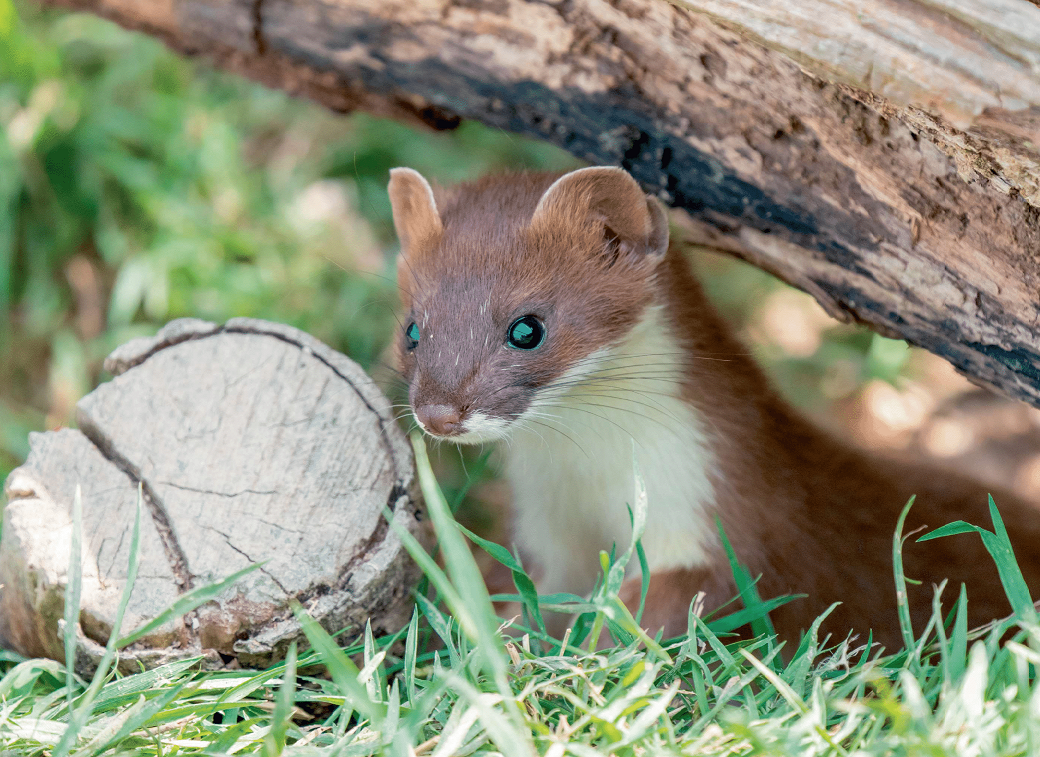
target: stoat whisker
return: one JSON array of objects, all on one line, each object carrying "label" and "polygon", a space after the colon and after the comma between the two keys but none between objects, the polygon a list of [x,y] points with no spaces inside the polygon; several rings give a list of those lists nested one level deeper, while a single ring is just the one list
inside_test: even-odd
[{"label": "stoat whisker", "polygon": [[372,271],[368,271],[357,269],[350,269],[326,255],[322,255],[325,260],[346,273],[353,275],[369,276],[380,279],[389,283],[401,293],[407,294],[406,290],[402,287],[398,280]]},{"label": "stoat whisker", "polygon": [[650,368],[680,370],[683,364],[678,361],[650,359],[646,358],[634,358],[623,360],[615,360],[608,362],[591,361],[584,359],[581,364],[588,366],[589,371],[600,372],[623,370],[631,368]]},{"label": "stoat whisker", "polygon": [[379,367],[393,374],[394,376],[399,378],[403,381],[408,382],[402,371],[395,366],[380,359],[378,359],[373,362],[373,367]]},{"label": "stoat whisker", "polygon": [[355,318],[374,305],[382,305],[386,307],[394,319],[403,327],[403,325],[398,316],[397,310],[391,302],[383,298],[375,298],[361,304],[351,313],[350,317]]},{"label": "stoat whisker", "polygon": [[505,384],[499,387],[488,395],[489,398],[494,396],[500,392],[508,389],[517,388],[528,386],[527,382],[514,382]]},{"label": "stoat whisker", "polygon": [[552,448],[540,432],[532,427],[536,424],[548,427],[544,424],[533,421],[533,419],[524,419],[518,423],[520,430],[529,431],[537,435],[545,446],[550,456],[550,463],[553,463],[552,454]]},{"label": "stoat whisker", "polygon": [[674,361],[667,361],[643,359],[634,359],[630,361],[613,361],[610,363],[591,363],[587,360],[582,362],[587,372],[592,373],[607,372],[632,369],[668,369],[678,371],[682,367]]},{"label": "stoat whisker", "polygon": [[[547,422],[551,422],[563,424],[562,417],[558,415],[543,412],[543,408],[555,407],[566,409],[566,405],[551,405],[539,403],[537,410],[528,408],[520,418],[521,419],[531,416],[545,418]],[[578,418],[573,418],[574,421],[588,428],[592,428],[589,424]],[[580,432],[567,424],[566,428],[576,434]]]},{"label": "stoat whisker", "polygon": [[[605,386],[609,389],[614,388],[626,394],[633,393],[644,395],[649,399],[649,395],[659,396],[665,399],[675,399],[676,395],[670,392],[660,391],[647,388],[641,385],[637,388],[629,385],[612,387],[608,384],[594,386],[589,388],[595,390],[591,393],[594,397],[596,393],[600,391],[601,386]],[[722,434],[721,430],[709,414],[701,414],[702,419],[710,424],[721,437]],[[579,396],[579,393],[574,391],[574,388],[570,388],[567,393],[559,396]],[[581,388],[579,384],[574,386]]]},{"label": "stoat whisker", "polygon": [[458,452],[461,466],[462,467],[467,480],[469,480],[470,476],[466,464],[465,456],[463,453],[461,446],[456,445],[455,447],[457,452]]},{"label": "stoat whisker", "polygon": [[636,371],[628,373],[592,373],[563,380],[557,380],[548,384],[546,388],[557,387],[564,387],[578,385],[585,383],[621,380],[632,382],[638,382],[661,384],[668,384],[674,386],[681,385],[683,376],[669,372],[657,371],[650,371],[640,372]]},{"label": "stoat whisker", "polygon": [[[646,407],[667,414],[671,413],[662,402],[679,399],[678,391],[670,391],[663,388],[657,389],[647,385],[646,380],[621,379],[598,379],[590,381],[581,381],[562,386],[557,385],[543,390],[540,396],[560,400],[568,398],[593,397],[614,398],[620,400],[635,402]],[[640,395],[646,403],[632,399],[631,395]]]},{"label": "stoat whisker", "polygon": [[681,349],[667,352],[645,353],[631,353],[592,355],[583,359],[588,363],[597,363],[657,357],[677,357],[686,360],[707,360],[717,362],[729,362],[731,357],[751,356],[747,353],[702,353],[691,355]]},{"label": "stoat whisker", "polygon": [[591,385],[595,383],[627,382],[626,387],[641,384],[664,384],[681,385],[673,376],[653,374],[636,374],[623,375],[607,375],[601,376],[589,375],[566,381],[558,381],[548,385],[545,389],[564,389],[578,386]]},{"label": "stoat whisker", "polygon": [[603,370],[592,371],[578,378],[582,379],[623,377],[667,380],[674,379],[680,379],[688,375],[680,369],[660,366],[640,366],[634,365]]},{"label": "stoat whisker", "polygon": [[386,371],[385,377],[381,377],[377,383],[385,385],[388,391],[393,390],[408,390],[408,381],[397,369],[380,362],[374,362],[371,368],[378,368]]},{"label": "stoat whisker", "polygon": [[675,370],[679,370],[684,364],[678,361],[662,360],[652,360],[648,358],[633,358],[626,360],[615,360],[608,363],[604,362],[597,362],[585,361],[593,371],[611,371],[622,370],[630,368],[669,368]]},{"label": "stoat whisker", "polygon": [[566,396],[575,398],[592,397],[603,397],[642,406],[649,410],[663,414],[671,420],[675,420],[678,423],[682,423],[675,415],[659,403],[651,404],[632,399],[624,394],[617,394],[602,392],[571,392]]},{"label": "stoat whisker", "polygon": [[[542,395],[560,398],[570,396],[614,396],[627,397],[631,393],[641,394],[645,398],[656,404],[659,409],[663,409],[662,405],[653,400],[653,396],[674,400],[677,396],[675,392],[657,390],[647,387],[640,383],[634,385],[621,383],[622,379],[617,382],[611,381],[578,382],[564,386],[551,386],[542,391]],[[616,392],[621,393],[613,395],[609,392]]]},{"label": "stoat whisker", "polygon": [[[403,262],[408,271],[410,277],[423,296],[421,298],[412,296],[415,301],[419,306],[419,309],[426,309],[425,299],[427,294],[425,290],[424,283],[416,273],[403,249],[399,253],[399,260]],[[401,288],[399,283],[397,287]]]},{"label": "stoat whisker", "polygon": [[408,389],[408,384],[405,379],[397,375],[388,375],[386,378],[387,389]]},{"label": "stoat whisker", "polygon": [[652,352],[617,352],[605,351],[601,353],[594,353],[583,358],[583,362],[591,364],[600,363],[607,363],[633,359],[659,358],[672,357],[685,359],[687,357],[682,350],[672,350]]},{"label": "stoat whisker", "polygon": [[[545,395],[558,399],[562,399],[568,396],[594,396],[598,395],[607,397],[619,395],[609,393],[618,391],[621,395],[634,394],[639,394],[649,401],[656,403],[655,397],[667,400],[677,399],[674,392],[658,391],[641,387],[637,388],[632,386],[608,383],[599,383],[587,386],[581,385],[576,385],[572,387],[567,387],[552,393],[545,391]],[[587,390],[580,394],[578,390]]]},{"label": "stoat whisker", "polygon": [[582,385],[594,382],[603,382],[620,381],[654,383],[677,385],[681,384],[678,376],[656,372],[648,372],[644,373],[619,374],[597,375],[588,375],[565,381],[558,381],[552,383],[545,388],[568,387]]},{"label": "stoat whisker", "polygon": [[[555,405],[548,403],[543,406],[548,407],[557,407],[587,413],[604,421],[609,423],[617,428],[624,434],[632,437],[639,446],[643,445],[631,433],[628,429],[606,416],[588,409],[588,406],[597,407],[601,407],[609,409],[622,409],[614,406],[583,402],[579,405]],[[636,411],[628,411],[637,415],[641,415]],[[661,423],[653,419],[648,419],[654,422]]]},{"label": "stoat whisker", "polygon": [[568,424],[564,423],[563,419],[560,415],[544,412],[540,409],[533,409],[529,408],[520,418],[535,417],[544,419],[546,424],[557,423],[566,428],[577,435],[578,431]]},{"label": "stoat whisker", "polygon": [[[380,279],[389,283],[399,292],[403,294],[408,294],[396,279],[373,272],[357,269],[349,269],[345,266],[327,255],[322,255],[326,262],[330,263],[344,272],[352,276],[369,276]],[[361,306],[355,311],[355,315],[375,301],[374,299],[372,302],[366,303]],[[390,303],[386,303],[390,308],[396,319],[396,309]]]},{"label": "stoat whisker", "polygon": [[[541,426],[557,433],[567,439],[572,443],[584,454],[586,458],[589,458],[588,452],[572,437],[568,434],[560,429],[534,419],[524,419],[523,424],[530,423]],[[505,439],[509,442],[511,448],[511,440],[508,435]],[[545,441],[544,437],[541,437],[544,443]],[[547,445],[547,448],[551,450],[551,447]]]},{"label": "stoat whisker", "polygon": [[[589,407],[603,408],[609,410],[614,410],[630,414],[646,420],[657,425],[677,438],[681,438],[679,431],[663,419],[653,417],[636,409],[622,407],[618,405],[592,402],[584,399],[577,403],[565,405],[549,405],[554,407],[558,407],[587,412],[613,424],[623,431],[626,435],[632,435],[630,430],[606,417],[588,410]],[[673,416],[669,416],[668,421],[676,420]]]}]

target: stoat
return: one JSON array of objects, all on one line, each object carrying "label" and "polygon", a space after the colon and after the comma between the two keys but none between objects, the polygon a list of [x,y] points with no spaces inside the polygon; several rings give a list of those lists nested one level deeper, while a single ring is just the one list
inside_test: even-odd
[{"label": "stoat", "polygon": [[[718,517],[740,560],[757,576],[761,595],[806,594],[774,611],[772,618],[781,637],[793,639],[833,602],[842,602],[823,628],[839,634],[869,631],[890,650],[901,646],[892,563],[892,539],[899,511],[916,494],[906,531],[961,519],[988,527],[987,488],[952,473],[872,456],[814,427],[779,397],[704,295],[681,253],[671,246],[663,208],[620,168],[592,167],[561,174],[499,175],[435,191],[414,169],[393,169],[388,189],[402,250],[398,267],[405,314],[396,343],[414,417],[427,435],[464,444],[501,442],[515,516],[515,539],[542,571],[540,591],[587,593],[600,573],[598,553],[629,544],[634,456],[645,480],[650,505],[643,542],[651,573],[644,626],[673,635],[685,631],[690,601],[702,590],[709,610],[737,594],[715,521]],[[905,573],[921,585],[909,587],[914,628],[920,632],[932,611],[932,585],[950,578],[949,601],[967,583],[970,620],[981,623],[1011,612],[996,571],[978,536],[971,534],[905,545]],[[1028,583],[1040,588],[1040,520],[1034,507],[1005,492],[994,492]],[[638,581],[629,580],[622,590],[627,602],[638,602]]]}]

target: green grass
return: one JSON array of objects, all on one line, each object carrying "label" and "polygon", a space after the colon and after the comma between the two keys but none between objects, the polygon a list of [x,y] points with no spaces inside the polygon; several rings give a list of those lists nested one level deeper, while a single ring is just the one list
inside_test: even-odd
[{"label": "green grass", "polygon": [[[675,640],[648,639],[615,596],[624,563],[644,559],[637,544],[603,563],[603,582],[590,599],[566,596],[539,597],[521,562],[510,551],[452,523],[448,509],[478,531],[468,490],[488,459],[471,460],[469,477],[439,464],[450,507],[444,503],[420,452],[423,486],[438,528],[444,569],[426,560],[427,584],[410,623],[390,638],[374,638],[369,629],[351,629],[334,639],[302,615],[308,639],[295,656],[265,671],[202,673],[192,660],[125,677],[111,663],[143,629],[124,629],[115,634],[100,675],[87,682],[53,660],[26,660],[0,649],[0,749],[20,754],[462,754],[482,752],[509,754],[1037,755],[1040,700],[1035,677],[1040,645],[1036,620],[995,513],[992,531],[977,531],[992,550],[1017,616],[984,632],[968,633],[962,592],[935,604],[932,623],[916,635],[906,626],[907,650],[880,658],[843,639],[807,638],[795,651],[771,639],[766,612],[782,599],[756,596],[754,580],[731,558],[746,609],[707,620],[691,615],[688,633]],[[449,134],[422,133],[362,115],[347,119],[173,56],[157,43],[91,17],[41,11],[29,2],[0,1],[0,478],[26,457],[28,432],[69,423],[75,401],[102,379],[101,360],[113,347],[181,315],[220,321],[244,314],[292,323],[374,370],[393,326],[392,231],[385,188],[388,168],[408,164],[445,183],[504,168],[566,169],[574,160],[544,145],[471,124]],[[793,359],[767,347],[758,354],[787,394],[808,405],[835,364],[851,365],[858,380],[896,379],[906,366],[906,347],[861,330],[833,327],[814,354]],[[778,282],[747,266],[715,261],[705,283],[729,318],[745,327]],[[475,569],[469,541],[510,570],[522,614],[506,635]],[[581,613],[566,641],[547,638],[543,617],[560,608]],[[225,587],[219,583],[184,598],[158,621],[183,612]],[[763,637],[736,644],[726,633],[749,622]],[[70,587],[67,626],[78,616],[74,585]],[[633,517],[638,529],[642,498],[633,491]],[[975,528],[952,523],[947,533]]]},{"label": "green grass", "polygon": [[[907,627],[908,649],[882,657],[848,640],[819,639],[817,623],[792,653],[770,635],[734,643],[725,636],[727,617],[705,620],[691,613],[687,635],[672,640],[648,639],[616,599],[625,562],[639,556],[636,543],[614,560],[605,555],[603,580],[590,599],[555,597],[539,610],[530,605],[529,619],[555,605],[581,614],[574,630],[562,641],[497,617],[466,539],[434,479],[421,440],[415,440],[420,477],[446,566],[443,570],[412,541],[407,544],[422,565],[432,589],[418,603],[410,623],[391,638],[374,638],[370,628],[354,630],[346,649],[297,607],[308,645],[267,670],[202,674],[191,659],[130,676],[120,676],[111,663],[130,635],[112,639],[96,678],[83,682],[57,662],[0,654],[0,747],[19,754],[264,754],[367,755],[371,754],[636,755],[1034,755],[1040,750],[1039,628],[994,507],[994,531],[981,533],[1007,581],[1008,597],[1026,598],[1017,615],[981,631],[967,631],[963,592],[947,618],[936,594],[932,621],[918,638]],[[537,603],[521,566],[504,549],[487,545],[517,575],[518,600]],[[632,514],[637,535],[647,504],[637,483]],[[892,544],[897,555],[903,538],[897,531]]]}]

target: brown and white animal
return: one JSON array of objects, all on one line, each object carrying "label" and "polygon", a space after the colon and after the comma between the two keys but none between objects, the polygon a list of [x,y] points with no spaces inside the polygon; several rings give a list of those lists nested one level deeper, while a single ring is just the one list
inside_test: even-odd
[{"label": "brown and white animal", "polygon": [[[393,169],[388,187],[402,248],[398,274],[406,313],[399,339],[399,358],[414,415],[426,434],[460,443],[504,442],[504,471],[512,490],[516,540],[542,571],[540,591],[588,593],[599,572],[598,552],[629,544],[634,453],[646,482],[650,503],[643,543],[652,573],[644,625],[673,635],[685,630],[690,602],[703,589],[709,610],[737,594],[714,521],[719,516],[738,556],[760,580],[761,595],[808,594],[772,613],[780,635],[793,639],[833,602],[842,602],[823,628],[837,633],[870,631],[890,650],[900,647],[891,559],[892,537],[899,512],[912,494],[917,496],[906,530],[963,520],[989,527],[986,488],[954,474],[871,456],[812,426],[780,398],[706,299],[682,255],[671,247],[664,210],[621,169],[596,167],[563,174],[500,175],[434,191],[422,175],[408,168]],[[971,620],[979,624],[1010,612],[994,566],[976,534],[906,544],[906,575],[923,583],[909,592],[915,627],[920,632],[931,611],[932,585],[949,578],[948,602],[966,582]],[[1029,584],[1040,589],[1040,526],[1033,507],[1006,493],[994,492]],[[628,601],[638,600],[637,580],[623,587]]]}]

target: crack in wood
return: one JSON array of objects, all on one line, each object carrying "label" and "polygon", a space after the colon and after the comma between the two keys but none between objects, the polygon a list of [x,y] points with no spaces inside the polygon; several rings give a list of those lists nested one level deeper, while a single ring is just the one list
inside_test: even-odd
[{"label": "crack in wood", "polygon": [[160,333],[161,338],[145,350],[130,357],[121,354],[118,359],[106,361],[106,368],[114,373],[121,373],[140,365],[164,349],[189,341],[198,340],[229,334],[255,335],[271,337],[290,345],[309,355],[326,367],[336,376],[348,385],[365,407],[377,418],[382,442],[390,460],[395,487],[403,487],[403,479],[386,426],[388,419],[373,406],[348,376],[343,373],[334,365],[306,345],[283,334],[275,331],[241,326],[217,326],[200,321],[192,321],[185,329],[172,334]]},{"label": "crack in wood", "polygon": [[154,355],[169,347],[189,341],[205,338],[219,332],[221,327],[209,322],[193,319],[182,319],[178,323],[190,323],[189,327],[172,332],[168,323],[160,333],[161,338],[154,340],[150,347],[146,350],[139,352],[135,350],[128,354],[122,350],[128,345],[123,345],[105,359],[104,368],[114,375],[119,375],[141,364]]},{"label": "crack in wood", "polygon": [[[377,420],[381,442],[389,462],[393,482],[386,503],[388,510],[395,514],[401,507],[407,507],[415,504],[402,476],[394,446],[390,439],[386,423],[391,422],[368,399],[352,380],[332,363],[309,346],[286,334],[252,325],[231,325],[215,326],[206,322],[186,320],[172,331],[160,332],[156,341],[140,352],[131,351],[119,355],[109,370],[122,373],[145,362],[163,350],[186,342],[232,334],[270,337],[289,345],[318,361],[349,387],[364,406]],[[385,539],[389,526],[387,518],[379,518],[371,535],[359,548],[357,554],[342,570],[341,588],[345,588],[356,564],[365,559],[370,548]],[[221,534],[230,548],[248,558],[246,554],[234,546],[227,535],[208,525],[206,527]],[[293,596],[278,580],[265,569],[260,569],[288,596]],[[310,599],[315,591],[305,591],[293,598],[303,603]],[[232,493],[207,491],[208,493],[224,497],[233,497],[245,492]],[[127,467],[121,466],[136,480],[140,479],[127,461]],[[168,482],[158,482],[181,489],[190,488]],[[421,521],[421,508],[416,508],[415,518]],[[81,428],[93,428],[92,424],[81,422]],[[112,461],[119,464],[121,459]]]},{"label": "crack in wood", "polygon": [[340,379],[349,386],[364,406],[377,418],[381,440],[390,463],[395,487],[403,485],[403,478],[399,469],[397,457],[386,426],[388,419],[376,408],[369,401],[348,376],[341,372],[338,368],[323,357],[317,354],[307,346],[283,334],[273,331],[267,331],[262,329],[224,326],[209,336],[219,333],[258,335],[270,337],[291,345],[299,349],[321,363]]},{"label": "crack in wood", "polygon": [[[258,565],[260,561],[253,559],[243,550],[235,545],[231,540],[230,535],[208,524],[202,524],[204,528],[212,531],[218,534],[222,537],[229,548],[246,559],[250,565]],[[257,569],[271,580],[283,593],[288,598],[296,598],[281,582],[278,578],[267,569],[261,563]]]},{"label": "crack in wood", "polygon": [[123,473],[136,485],[140,486],[142,498],[154,524],[175,580],[179,593],[184,593],[194,588],[194,578],[191,574],[187,557],[177,539],[176,534],[162,500],[152,486],[141,474],[139,468],[117,450],[111,439],[87,417],[79,417],[80,430],[99,452],[104,457]]},{"label": "crack in wood", "polygon": [[[371,536],[360,545],[356,553],[340,571],[340,579],[336,586],[338,590],[345,591],[350,584],[355,567],[367,560],[371,549],[375,545],[383,542],[390,527],[388,518],[384,517],[379,519]],[[399,508],[413,504],[412,498],[407,489],[399,483],[395,483],[392,488],[387,498],[386,507],[391,514],[396,514]],[[304,592],[299,593],[296,598],[301,604],[305,604],[316,597],[328,592],[329,586],[318,585]],[[417,522],[422,520],[422,510],[418,509],[415,514]]]},{"label": "crack in wood", "polygon": [[173,488],[184,491],[202,494],[206,494],[229,499],[240,497],[247,494],[270,496],[279,494],[279,490],[257,490],[248,488],[233,492],[225,492],[209,489],[187,486],[168,481],[158,481],[157,484]]}]

